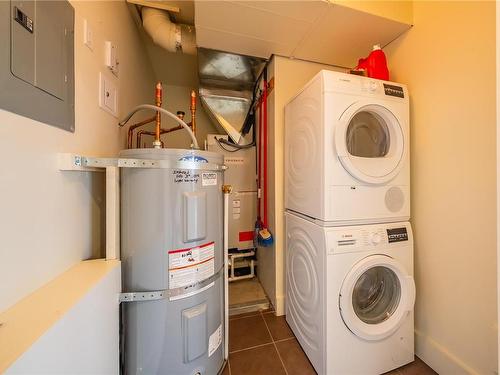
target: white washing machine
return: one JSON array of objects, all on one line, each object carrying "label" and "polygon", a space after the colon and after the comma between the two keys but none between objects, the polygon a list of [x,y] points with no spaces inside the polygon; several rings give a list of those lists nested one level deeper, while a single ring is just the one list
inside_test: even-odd
[{"label": "white washing machine", "polygon": [[413,278],[413,241],[410,223],[406,222],[338,227],[323,227],[295,214],[286,213],[287,243],[286,266],[286,320],[319,375],[360,375],[381,374],[414,361],[414,316],[415,286]]},{"label": "white washing machine", "polygon": [[407,221],[410,216],[409,126],[409,101],[407,88],[401,84],[330,71],[321,71],[285,107],[285,208],[325,222],[333,222],[337,225],[346,225],[379,222]]}]

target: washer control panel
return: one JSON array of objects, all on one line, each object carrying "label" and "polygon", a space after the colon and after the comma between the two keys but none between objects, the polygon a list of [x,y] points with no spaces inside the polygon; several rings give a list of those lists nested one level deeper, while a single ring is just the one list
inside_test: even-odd
[{"label": "washer control panel", "polygon": [[351,227],[343,227],[331,228],[327,233],[329,253],[349,252],[390,246],[404,243],[410,241],[410,236],[409,223],[397,223],[399,224],[373,225],[367,225]]},{"label": "washer control panel", "polygon": [[408,241],[408,232],[406,227],[398,227],[400,228],[395,228],[387,229],[388,242],[391,243],[404,241]]}]

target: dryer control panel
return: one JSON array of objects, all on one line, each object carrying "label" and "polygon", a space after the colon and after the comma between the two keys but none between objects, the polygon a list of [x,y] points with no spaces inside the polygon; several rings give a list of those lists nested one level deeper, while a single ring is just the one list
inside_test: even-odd
[{"label": "dryer control panel", "polygon": [[409,223],[367,225],[351,227],[338,227],[332,228],[327,231],[328,253],[339,253],[360,251],[369,250],[379,247],[396,246],[411,240],[411,228]]}]

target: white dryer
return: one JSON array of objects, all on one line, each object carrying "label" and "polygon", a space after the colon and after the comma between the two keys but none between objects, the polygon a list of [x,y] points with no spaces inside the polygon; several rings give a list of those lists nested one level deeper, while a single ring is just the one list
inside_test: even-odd
[{"label": "white dryer", "polygon": [[410,215],[409,185],[410,181],[409,156],[409,101],[407,88],[401,84],[330,71],[321,71],[285,107],[285,208],[307,215],[318,220],[342,225],[409,220]]},{"label": "white dryer", "polygon": [[336,227],[323,227],[295,214],[286,213],[287,250],[286,257],[286,319],[303,349],[319,375],[361,375],[380,374],[414,361],[414,316],[415,286],[413,278],[413,243],[411,227],[408,222]]}]

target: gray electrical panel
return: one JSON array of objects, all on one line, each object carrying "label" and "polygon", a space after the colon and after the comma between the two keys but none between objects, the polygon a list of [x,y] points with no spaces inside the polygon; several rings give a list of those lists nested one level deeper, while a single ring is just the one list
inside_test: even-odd
[{"label": "gray electrical panel", "polygon": [[0,1],[0,108],[45,123],[73,132],[75,128],[74,101],[74,8],[66,1]]}]

